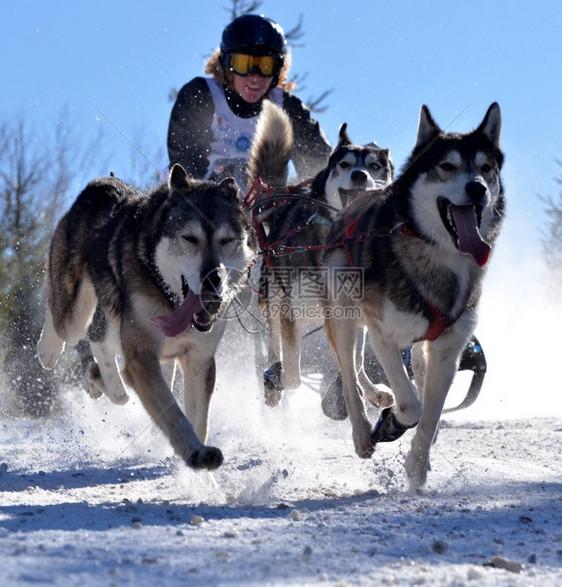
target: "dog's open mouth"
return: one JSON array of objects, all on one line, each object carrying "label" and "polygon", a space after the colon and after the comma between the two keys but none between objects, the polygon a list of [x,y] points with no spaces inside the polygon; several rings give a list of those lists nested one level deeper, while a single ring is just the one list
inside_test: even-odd
[{"label": "dog's open mouth", "polygon": [[221,304],[221,299],[211,294],[210,293],[211,299],[210,300],[203,310],[193,316],[192,324],[198,330],[204,332],[209,331],[212,327],[217,317]]},{"label": "dog's open mouth", "polygon": [[367,190],[364,188],[353,188],[349,189],[339,188],[339,193],[341,200],[342,208],[344,208],[350,203],[358,197],[366,193]]},{"label": "dog's open mouth", "polygon": [[198,330],[204,332],[209,331],[217,317],[221,304],[221,298],[212,292],[204,292],[199,295],[195,294],[187,287],[185,298],[179,307],[169,314],[152,317],[151,322],[167,337],[175,337],[182,333],[192,325]]},{"label": "dog's open mouth", "polygon": [[490,245],[483,240],[480,234],[479,228],[481,219],[482,207],[473,205],[459,206],[453,205],[450,201],[445,198],[439,198],[437,204],[443,224],[451,235],[456,246],[460,252],[471,256],[478,265],[482,267],[487,263],[491,249]]}]

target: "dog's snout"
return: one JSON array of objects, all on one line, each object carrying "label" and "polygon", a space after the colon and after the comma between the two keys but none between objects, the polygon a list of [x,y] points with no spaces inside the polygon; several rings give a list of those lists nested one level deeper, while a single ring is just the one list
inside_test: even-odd
[{"label": "dog's snout", "polygon": [[220,293],[221,288],[222,280],[220,273],[220,268],[216,268],[208,272],[207,272],[202,281],[202,289],[208,292],[216,293]]},{"label": "dog's snout", "polygon": [[480,181],[473,180],[466,183],[465,188],[467,194],[471,199],[475,203],[480,203],[486,194],[487,190],[486,186]]},{"label": "dog's snout", "polygon": [[352,181],[354,185],[361,186],[366,184],[368,179],[368,175],[365,171],[361,170],[354,170],[351,175],[351,181]]}]

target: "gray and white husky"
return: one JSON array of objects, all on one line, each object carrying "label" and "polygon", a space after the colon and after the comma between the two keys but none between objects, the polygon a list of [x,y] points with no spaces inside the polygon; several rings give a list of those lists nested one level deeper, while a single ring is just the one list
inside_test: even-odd
[{"label": "gray and white husky", "polygon": [[[461,353],[474,330],[485,267],[492,247],[499,232],[505,205],[500,173],[504,157],[500,149],[501,114],[499,106],[494,102],[476,130],[467,134],[444,133],[435,122],[426,106],[422,107],[415,147],[397,180],[377,197],[365,196],[356,200],[337,217],[328,241],[340,245],[328,251],[323,260],[329,271],[330,302],[325,327],[342,376],[345,404],[350,417],[356,453],[363,458],[371,457],[378,442],[397,440],[406,430],[417,426],[406,463],[406,470],[412,489],[425,485],[429,464],[429,455],[446,397],[457,369]],[[371,345],[386,374],[395,397],[394,405],[383,410],[374,429],[368,418],[364,401],[367,391],[359,381],[355,350],[357,325],[361,322],[368,327]],[[400,350],[412,344],[416,386],[409,379]],[[343,269],[360,271],[361,278],[351,287],[342,287],[338,279]]]},{"label": "gray and white husky", "polygon": [[[37,348],[44,368],[53,369],[66,344],[75,345],[88,335],[97,364],[86,373],[88,391],[95,399],[104,393],[116,404],[126,403],[128,396],[123,381],[137,392],[145,409],[168,438],[176,453],[192,468],[213,469],[221,465],[223,458],[219,448],[206,446],[209,406],[215,383],[215,351],[226,325],[219,318],[242,282],[255,255],[253,234],[238,188],[231,178],[218,183],[191,179],[180,165],[174,165],[167,181],[147,195],[114,177],[100,178],[89,183],[57,226],[50,247],[47,272],[47,307],[45,325]],[[185,415],[178,405],[162,373],[161,362],[178,360],[183,375]],[[123,369],[120,374],[116,361],[117,356],[122,357]]]},{"label": "gray and white husky", "polygon": [[261,177],[267,184],[282,189],[270,200],[270,215],[264,203],[262,215],[267,219],[267,244],[264,251],[260,287],[263,309],[269,327],[268,368],[264,375],[264,392],[266,403],[273,408],[279,403],[284,389],[297,389],[301,384],[301,343],[305,324],[323,323],[323,273],[319,268],[319,263],[333,219],[351,200],[367,190],[387,185],[393,178],[394,168],[388,149],[379,148],[375,143],[360,146],[351,142],[344,123],[340,129],[338,143],[332,152],[325,167],[312,180],[309,186],[284,195],[288,172],[287,164],[292,143],[292,130],[290,121],[284,112],[273,104],[266,104],[260,118],[251,151],[248,174],[251,181]]}]

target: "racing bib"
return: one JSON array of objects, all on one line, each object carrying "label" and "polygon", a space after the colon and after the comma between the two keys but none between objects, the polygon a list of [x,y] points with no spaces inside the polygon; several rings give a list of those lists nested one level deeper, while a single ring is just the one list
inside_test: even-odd
[{"label": "racing bib", "polygon": [[[249,158],[251,145],[257,125],[259,114],[253,117],[247,118],[236,116],[229,107],[224,91],[214,78],[205,78],[214,103],[214,114],[211,128],[213,136],[210,146],[209,165],[205,178],[207,179],[212,175],[220,175],[226,167],[244,168]],[[276,87],[270,92],[269,99],[273,102],[282,107],[283,91],[280,87]]]}]

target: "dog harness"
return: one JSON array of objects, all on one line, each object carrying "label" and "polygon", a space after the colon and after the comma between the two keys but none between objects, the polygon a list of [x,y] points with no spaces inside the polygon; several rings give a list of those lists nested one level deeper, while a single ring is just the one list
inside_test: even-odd
[{"label": "dog harness", "polygon": [[[296,246],[283,244],[292,236],[313,223],[331,227],[333,222],[320,214],[318,208],[335,209],[329,205],[318,201],[314,198],[303,194],[303,190],[312,184],[313,178],[305,179],[297,184],[275,189],[264,183],[260,178],[256,178],[250,187],[244,199],[247,209],[251,211],[252,219],[259,246],[263,259],[269,270],[285,293],[287,292],[282,281],[276,273],[272,258],[292,254],[315,250],[324,250],[329,247],[322,245]],[[274,212],[276,208],[288,204],[296,198],[316,205],[317,209],[302,222],[295,226],[286,234],[271,243],[263,225]]]},{"label": "dog harness", "polygon": [[[257,125],[259,115],[247,118],[239,117],[230,109],[222,86],[213,78],[206,78],[206,82],[209,88],[214,105],[214,111],[211,129],[213,138],[210,144],[209,165],[205,178],[207,179],[213,174],[219,174],[228,167],[238,167],[245,168],[250,155],[250,149]],[[279,87],[274,87],[269,94],[269,99],[281,108],[283,104],[283,90]]]},{"label": "dog harness", "polygon": [[[366,217],[364,213],[366,206],[356,209],[359,204],[352,204],[347,207],[344,220],[342,240],[331,244],[303,247],[286,246],[281,243],[286,240],[296,232],[301,230],[310,223],[316,221],[322,222],[321,217],[315,213],[307,219],[305,223],[293,228],[283,239],[273,243],[269,242],[262,223],[272,214],[276,206],[286,204],[307,182],[294,186],[288,186],[285,190],[272,200],[272,204],[260,213],[257,205],[264,193],[270,196],[274,193],[270,187],[258,178],[250,188],[244,200],[247,208],[252,210],[253,223],[257,234],[259,246],[266,264],[274,276],[275,272],[271,257],[302,252],[312,250],[325,250],[342,247],[345,253],[351,268],[356,268],[359,264],[357,243],[365,241],[374,236],[386,236],[399,230],[402,235],[427,240],[405,222],[401,222],[387,232],[380,234],[372,230],[362,230]],[[421,298],[420,303],[429,325],[419,341],[435,341],[443,331],[457,320],[460,315],[453,319],[448,315],[442,313],[430,302]],[[382,194],[385,190],[376,190],[369,194],[367,205]],[[416,288],[412,285],[412,291]]]},{"label": "dog harness", "polygon": [[[374,231],[361,231],[361,222],[364,217],[365,207],[358,211],[354,210],[352,205],[350,206],[344,220],[344,237],[342,243],[346,256],[352,268],[358,267],[358,248],[353,246],[355,243],[364,241],[376,234]],[[460,314],[453,319],[448,315],[442,313],[430,302],[422,298],[421,303],[422,309],[429,322],[429,324],[425,332],[417,342],[422,341],[435,341],[443,331],[460,317]],[[402,235],[417,238],[426,239],[405,222],[400,224],[388,234],[391,234],[394,230],[398,230]],[[374,193],[375,198],[382,192]],[[415,290],[415,288],[412,283],[412,289]]]}]

